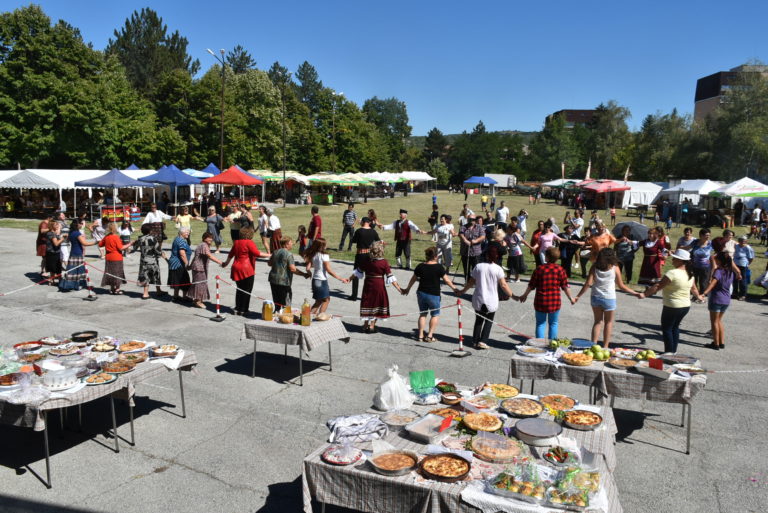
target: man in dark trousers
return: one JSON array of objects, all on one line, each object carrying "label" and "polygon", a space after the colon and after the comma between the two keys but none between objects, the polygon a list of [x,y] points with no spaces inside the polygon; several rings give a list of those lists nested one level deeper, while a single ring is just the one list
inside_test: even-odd
[{"label": "man in dark trousers", "polygon": [[395,230],[396,254],[397,262],[399,267],[403,268],[401,257],[404,253],[406,260],[406,269],[411,269],[411,246],[412,234],[414,231],[418,233],[427,233],[420,230],[414,223],[407,219],[408,212],[404,209],[400,209],[400,219],[388,225],[383,226],[384,230]]},{"label": "man in dark trousers", "polygon": [[343,229],[340,242],[338,248],[341,252],[348,234],[350,236],[348,251],[350,251],[353,243],[354,227],[357,222],[357,214],[354,210],[354,203],[348,203],[348,209],[343,212],[342,222],[343,224]]},{"label": "man in dark trousers", "polygon": [[313,206],[311,209],[312,216],[309,224],[308,235],[308,245],[311,246],[312,242],[316,239],[322,237],[322,220],[319,214],[319,209],[317,206]]},{"label": "man in dark trousers", "polygon": [[[351,243],[356,244],[356,253],[354,263],[354,269],[359,270],[363,264],[369,260],[369,251],[373,243],[380,240],[377,230],[370,227],[370,219],[367,217],[363,217],[360,223],[361,227],[357,229],[351,239]],[[349,300],[357,301],[359,282],[359,278],[352,278],[352,292]]]}]

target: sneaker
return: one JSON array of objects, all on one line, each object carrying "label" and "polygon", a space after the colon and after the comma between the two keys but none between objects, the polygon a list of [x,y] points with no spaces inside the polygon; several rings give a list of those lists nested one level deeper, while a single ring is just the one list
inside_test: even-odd
[{"label": "sneaker", "polygon": [[481,342],[474,345],[474,348],[480,350],[485,350],[489,349],[489,346],[486,344],[482,342]]},{"label": "sneaker", "polygon": [[521,281],[519,278],[515,280],[514,279],[514,283],[520,283]]}]

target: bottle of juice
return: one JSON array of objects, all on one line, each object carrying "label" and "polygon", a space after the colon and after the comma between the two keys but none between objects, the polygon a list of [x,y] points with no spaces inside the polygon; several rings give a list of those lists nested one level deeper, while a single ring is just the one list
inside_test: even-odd
[{"label": "bottle of juice", "polygon": [[307,298],[305,298],[301,310],[301,326],[309,326],[311,323],[311,308]]},{"label": "bottle of juice", "polygon": [[264,300],[262,307],[262,320],[269,321],[273,321],[273,305],[272,301]]}]

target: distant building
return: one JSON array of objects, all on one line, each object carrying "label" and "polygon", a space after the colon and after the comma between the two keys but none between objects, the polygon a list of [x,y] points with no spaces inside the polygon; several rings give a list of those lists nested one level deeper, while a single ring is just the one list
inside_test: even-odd
[{"label": "distant building", "polygon": [[697,80],[695,96],[694,121],[703,121],[707,116],[713,112],[723,103],[725,94],[730,88],[739,83],[745,73],[755,73],[768,74],[768,66],[758,65],[741,65],[730,70],[715,73]]},{"label": "distant building", "polygon": [[568,109],[564,109],[555,112],[547,116],[545,120],[545,124],[549,123],[554,117],[562,115],[565,120],[565,127],[573,129],[575,125],[585,126],[592,122],[595,116],[597,111],[593,109],[582,110]]}]

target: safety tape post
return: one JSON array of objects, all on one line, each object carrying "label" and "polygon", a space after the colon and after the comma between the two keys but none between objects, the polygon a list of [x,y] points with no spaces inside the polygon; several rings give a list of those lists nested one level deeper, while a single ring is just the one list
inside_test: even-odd
[{"label": "safety tape post", "polygon": [[84,265],[85,274],[86,278],[86,282],[88,291],[88,295],[83,299],[89,301],[93,301],[97,300],[97,297],[93,291],[93,290],[89,274],[88,267]]},{"label": "safety tape post", "polygon": [[457,299],[458,324],[459,342],[459,351],[464,351],[463,344],[463,327],[461,318],[462,312],[461,303],[461,299]]},{"label": "safety tape post", "polygon": [[216,298],[216,315],[211,320],[218,322],[222,322],[225,318],[221,315],[220,310],[220,276],[216,274],[215,278],[216,282],[216,293],[215,291]]}]

